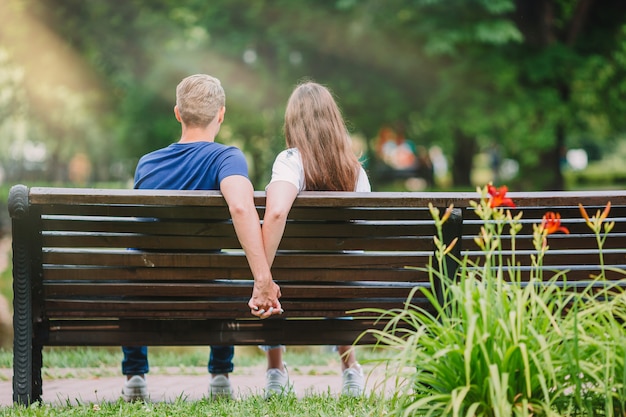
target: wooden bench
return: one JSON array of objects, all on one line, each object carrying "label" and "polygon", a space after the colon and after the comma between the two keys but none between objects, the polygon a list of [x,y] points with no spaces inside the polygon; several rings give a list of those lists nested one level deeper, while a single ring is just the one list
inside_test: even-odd
[{"label": "wooden bench", "polygon": [[[219,192],[28,188],[20,184],[11,189],[9,200],[13,239],[14,314],[14,402],[29,403],[41,398],[42,347],[64,345],[98,346],[135,345],[242,345],[275,344],[300,345],[373,343],[372,336],[358,338],[367,329],[383,326],[370,314],[350,314],[351,320],[345,319],[349,311],[362,308],[401,308],[415,285],[430,286],[428,274],[405,266],[425,266],[433,253],[435,227],[424,198],[412,193],[304,193],[295,200],[272,270],[282,292],[283,316],[262,321],[252,316],[247,305],[252,289],[251,273],[236,236],[225,201]],[[460,210],[447,224],[446,240],[460,237]],[[255,201],[262,219],[265,200],[264,193],[256,192]],[[427,304],[425,297],[415,297],[414,303]]]},{"label": "wooden bench", "polygon": [[[451,255],[480,262],[482,253],[473,241],[482,224],[469,202],[479,200],[479,193],[448,192],[430,193],[364,193],[304,192],[296,198],[273,268],[273,275],[282,289],[283,316],[262,321],[251,316],[247,304],[252,288],[250,271],[233,229],[226,203],[218,192],[28,188],[20,184],[11,189],[8,208],[12,219],[14,295],[14,355],[13,400],[25,404],[40,399],[42,392],[41,370],[43,346],[190,345],[234,345],[281,344],[296,345],[374,343],[374,336],[362,332],[386,325],[371,313],[347,313],[360,308],[401,309],[416,285],[439,295],[438,283],[424,269],[432,259],[435,225],[428,208],[429,203],[443,211],[452,203],[455,208],[444,229],[444,242],[459,239]],[[564,193],[509,193],[517,205],[513,212],[523,211],[523,227],[516,237],[516,268],[525,278],[531,264],[533,224],[539,223],[547,211],[559,212],[571,234],[551,234],[543,268],[547,278],[553,272],[569,271],[566,278],[584,285],[599,271],[597,241],[581,216],[577,205],[581,202],[592,216],[610,200],[613,205],[608,220],[616,223],[603,250],[605,266],[626,269],[626,191]],[[410,302],[429,309],[429,300],[418,290]],[[265,200],[264,193],[257,192],[254,199],[262,219]],[[502,235],[505,259],[510,255],[510,235]],[[451,275],[456,268],[452,259],[447,259],[447,270]],[[623,279],[621,272],[608,272],[608,279]]]}]

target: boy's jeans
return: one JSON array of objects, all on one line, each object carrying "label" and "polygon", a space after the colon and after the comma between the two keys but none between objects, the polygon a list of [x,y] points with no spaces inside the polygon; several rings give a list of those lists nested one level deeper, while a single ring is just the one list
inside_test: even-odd
[{"label": "boy's jeans", "polygon": [[[122,350],[124,354],[124,358],[122,362],[122,373],[125,375],[134,375],[147,374],[149,370],[147,346],[123,346]],[[209,373],[214,374],[221,374],[232,373],[234,366],[232,361],[234,356],[234,346],[211,346],[208,368]]]}]

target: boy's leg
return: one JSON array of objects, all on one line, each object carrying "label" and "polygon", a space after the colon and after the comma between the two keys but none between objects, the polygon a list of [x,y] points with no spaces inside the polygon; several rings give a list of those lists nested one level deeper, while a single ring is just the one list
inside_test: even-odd
[{"label": "boy's leg", "polygon": [[234,368],[233,362],[234,352],[234,346],[211,346],[208,368],[209,373],[213,375],[220,374],[228,374],[232,372]]},{"label": "boy's leg", "polygon": [[138,375],[143,375],[149,372],[148,353],[148,348],[145,346],[123,346],[122,349],[124,356],[122,363],[122,373],[130,378],[131,376]]},{"label": "boy's leg", "polygon": [[122,362],[122,373],[126,376],[126,380],[122,389],[122,395],[125,401],[145,401],[149,398],[147,386],[145,379],[145,375],[149,370],[147,351],[147,346],[123,346],[122,350],[124,354],[124,358]]},{"label": "boy's leg", "polygon": [[232,398],[232,390],[228,375],[228,374],[232,372],[234,367],[232,360],[234,355],[234,346],[211,346],[208,368],[211,378],[209,386],[209,397],[216,399],[217,398]]}]

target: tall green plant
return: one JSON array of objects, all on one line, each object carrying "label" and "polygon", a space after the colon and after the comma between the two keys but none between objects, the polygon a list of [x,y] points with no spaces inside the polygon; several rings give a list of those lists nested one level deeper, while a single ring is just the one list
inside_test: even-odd
[{"label": "tall green plant", "polygon": [[[568,233],[557,214],[549,212],[533,230],[535,251],[530,279],[523,283],[515,259],[515,237],[521,228],[521,214],[515,217],[501,205],[515,206],[506,196],[506,187],[496,189],[490,185],[480,191],[480,201],[472,203],[476,213],[484,222],[476,241],[483,253],[481,264],[468,258],[458,259],[459,267],[455,277],[448,279],[444,267],[444,256],[452,249],[443,244],[440,237],[435,239],[438,248],[432,264],[427,267],[433,287],[436,281],[443,282],[444,301],[440,302],[431,290],[417,289],[433,303],[435,314],[408,302],[401,311],[377,311],[391,320],[385,331],[373,331],[381,344],[390,347],[391,354],[383,360],[395,377],[394,415],[455,416],[531,416],[598,415],[598,409],[607,415],[623,409],[626,372],[624,366],[626,346],[622,322],[626,318],[624,297],[606,284],[601,291],[593,291],[593,282],[581,292],[568,284],[565,272],[546,278],[541,271],[549,235],[558,231]],[[501,237],[505,232],[512,236],[513,255],[504,258]],[[432,209],[432,214],[439,229],[448,216]],[[601,230],[592,228],[602,243]],[[595,279],[604,281],[603,273]]]}]

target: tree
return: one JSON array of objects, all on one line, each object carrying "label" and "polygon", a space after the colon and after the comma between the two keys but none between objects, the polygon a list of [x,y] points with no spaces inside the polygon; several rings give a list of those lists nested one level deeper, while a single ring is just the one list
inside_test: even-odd
[{"label": "tree", "polygon": [[[370,172],[374,172],[375,158],[371,151],[371,141],[383,125],[408,118],[412,110],[423,106],[424,91],[429,84],[430,70],[419,66],[420,55],[414,44],[385,31],[373,24],[371,17],[371,2],[357,3],[330,1],[257,1],[251,8],[249,1],[223,1],[187,3],[195,19],[195,24],[207,30],[212,39],[211,48],[234,58],[251,56],[248,66],[258,84],[246,90],[255,92],[247,102],[259,108],[279,109],[278,118],[282,121],[282,109],[293,86],[301,79],[313,79],[329,86],[336,96],[353,132],[358,133],[369,139],[370,151],[368,157]],[[257,91],[263,92],[260,100],[256,98]]]},{"label": "tree", "polygon": [[[568,138],[586,132],[598,135],[597,120],[603,120],[604,136],[624,128],[623,120],[614,117],[615,109],[624,109],[624,102],[607,90],[608,79],[623,87],[626,68],[623,64],[624,30],[626,3],[616,0],[602,2],[553,0],[477,0],[452,4],[442,0],[395,1],[390,13],[402,10],[401,30],[430,52],[433,64],[441,68],[436,88],[425,109],[431,128],[426,132],[441,140],[447,140],[455,156],[453,164],[455,185],[469,185],[470,167],[465,161],[472,152],[491,141],[500,141],[508,154],[521,161],[520,189],[563,189],[561,163]],[[387,21],[394,22],[387,16],[380,16]]]},{"label": "tree", "polygon": [[[0,37],[3,47],[2,51],[7,57],[0,65],[5,70],[10,72],[13,67],[20,75],[12,87],[18,99],[8,106],[12,116],[8,118],[5,127],[12,126],[5,136],[17,153],[12,156],[23,168],[28,168],[25,164],[35,164],[40,177],[42,170],[51,180],[66,180],[65,173],[61,166],[75,152],[90,149],[96,152],[103,149],[102,132],[96,116],[103,107],[103,94],[97,79],[75,51],[68,47],[62,39],[36,18],[37,8],[31,9],[21,2],[11,0],[0,3],[0,12],[6,19],[0,30]],[[45,154],[47,158],[37,158],[31,161],[33,153],[31,149],[37,149],[37,154]]]},{"label": "tree", "polygon": [[[473,154],[497,141],[505,154],[520,161],[522,173],[518,188],[537,189],[562,188],[559,165],[561,148],[584,137],[609,138],[623,128],[623,105],[619,94],[624,84],[624,2],[617,0],[594,1],[538,0],[472,0],[461,2],[438,0],[262,0],[251,2],[240,0],[169,0],[109,2],[86,2],[78,0],[7,0],[12,7],[58,44],[56,59],[66,65],[53,82],[27,84],[29,91],[49,89],[59,96],[46,102],[57,110],[41,117],[42,137],[58,145],[60,161],[67,158],[66,146],[78,144],[92,153],[92,159],[104,167],[123,160],[131,173],[139,155],[175,140],[179,129],[172,115],[173,87],[182,77],[194,72],[210,72],[222,80],[227,92],[227,117],[221,137],[239,145],[249,158],[254,185],[263,188],[275,153],[284,146],[281,129],[284,106],[292,87],[304,77],[319,81],[333,89],[352,131],[368,138],[370,173],[376,173],[372,143],[382,125],[400,121],[406,123],[410,137],[424,145],[438,144],[453,158],[452,168],[456,187],[470,186]],[[25,66],[30,80],[38,68],[31,56],[52,60],[53,54],[34,55],[29,44],[12,42],[20,34],[24,40],[29,32],[11,23],[0,30],[0,36],[10,44],[17,64]],[[78,96],[66,103],[67,109],[79,108],[72,121],[56,106],[66,90]],[[43,45],[43,37],[35,35],[33,46]]]}]

